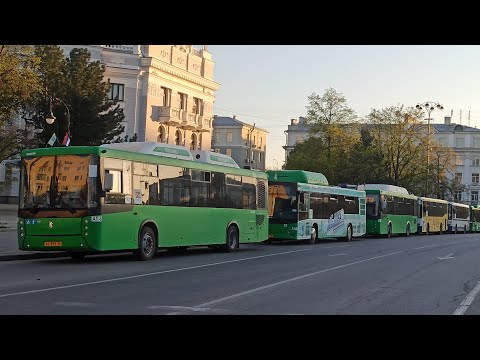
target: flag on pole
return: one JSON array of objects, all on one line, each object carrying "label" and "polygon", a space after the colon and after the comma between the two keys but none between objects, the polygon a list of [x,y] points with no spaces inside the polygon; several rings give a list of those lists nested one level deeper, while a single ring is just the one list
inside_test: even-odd
[{"label": "flag on pole", "polygon": [[55,132],[51,137],[48,142],[48,145],[53,146],[53,145],[57,139]]},{"label": "flag on pole", "polygon": [[69,133],[67,132],[65,135],[64,139],[63,140],[62,145],[67,146],[69,145],[70,141]]}]

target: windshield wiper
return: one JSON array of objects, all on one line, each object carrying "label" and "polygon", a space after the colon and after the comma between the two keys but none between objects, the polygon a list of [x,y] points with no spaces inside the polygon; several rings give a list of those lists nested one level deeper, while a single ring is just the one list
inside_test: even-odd
[{"label": "windshield wiper", "polygon": [[77,211],[66,203],[63,203],[63,205],[59,205],[57,208],[57,206],[54,208],[59,209],[65,209],[71,212],[71,214],[77,213],[75,212]]}]

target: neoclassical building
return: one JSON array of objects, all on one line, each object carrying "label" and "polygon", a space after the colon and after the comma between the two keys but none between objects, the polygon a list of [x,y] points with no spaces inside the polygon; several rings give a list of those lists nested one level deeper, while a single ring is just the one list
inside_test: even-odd
[{"label": "neoclassical building", "polygon": [[106,66],[105,79],[111,82],[110,97],[118,97],[125,114],[125,134],[132,138],[136,133],[138,141],[156,141],[184,146],[191,149],[210,150],[215,92],[221,86],[213,80],[214,63],[206,45],[201,49],[196,49],[191,45],[60,45],[67,56],[72,48],[87,48],[92,55],[92,61],[98,60]]}]

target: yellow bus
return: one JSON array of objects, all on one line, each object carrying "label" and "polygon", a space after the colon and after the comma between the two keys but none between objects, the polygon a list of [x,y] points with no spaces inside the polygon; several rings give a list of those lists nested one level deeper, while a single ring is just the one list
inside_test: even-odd
[{"label": "yellow bus", "polygon": [[419,197],[418,200],[418,233],[424,233],[428,235],[429,233],[436,232],[442,234],[443,232],[448,230],[448,202],[445,200],[423,197]]}]

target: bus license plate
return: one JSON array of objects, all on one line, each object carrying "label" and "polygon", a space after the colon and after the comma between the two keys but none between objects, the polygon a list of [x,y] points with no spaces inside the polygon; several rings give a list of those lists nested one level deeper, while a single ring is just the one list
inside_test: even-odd
[{"label": "bus license plate", "polygon": [[48,247],[61,246],[62,246],[62,242],[44,242],[44,246]]}]

